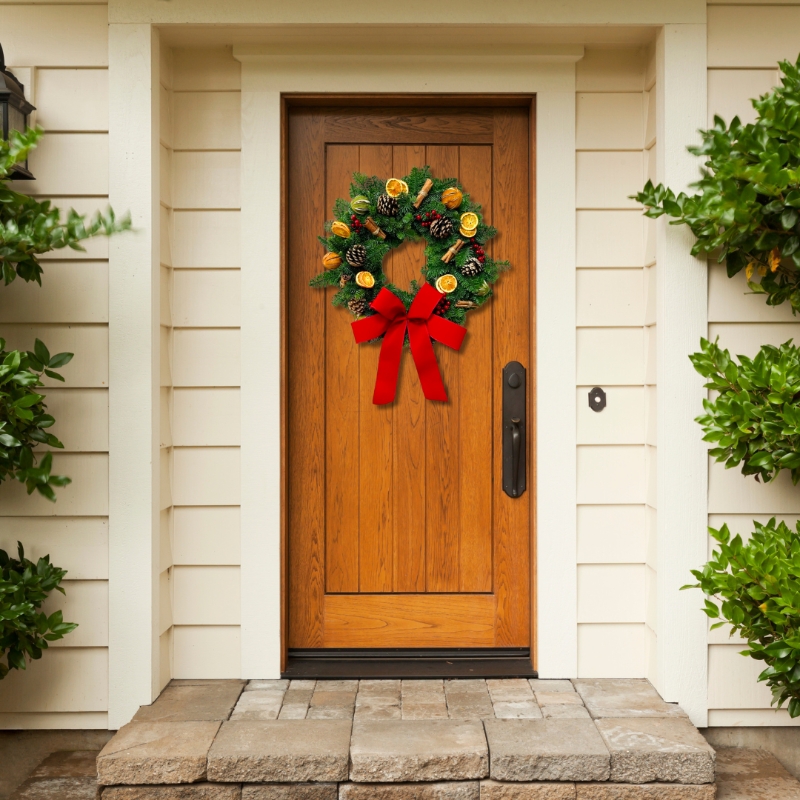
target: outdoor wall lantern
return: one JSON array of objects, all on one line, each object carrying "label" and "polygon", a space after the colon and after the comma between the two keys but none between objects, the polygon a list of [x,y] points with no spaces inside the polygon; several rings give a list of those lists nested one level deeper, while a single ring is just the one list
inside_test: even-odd
[{"label": "outdoor wall lantern", "polygon": [[[29,114],[36,108],[25,99],[23,85],[6,69],[4,54],[0,44],[0,120],[2,124],[2,139],[8,140],[10,133],[15,130],[24,133],[27,127]],[[34,178],[28,168],[28,162],[26,158],[25,162],[15,165],[10,172],[15,180],[33,180]]]}]

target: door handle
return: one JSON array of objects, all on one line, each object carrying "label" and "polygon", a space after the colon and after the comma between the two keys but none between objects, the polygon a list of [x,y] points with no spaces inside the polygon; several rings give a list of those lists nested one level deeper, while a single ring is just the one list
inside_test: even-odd
[{"label": "door handle", "polygon": [[515,498],[521,496],[526,488],[526,370],[519,362],[511,361],[503,368],[503,394],[502,399],[503,415],[502,444],[503,448],[502,461],[503,472],[502,477],[503,490],[508,495]]}]

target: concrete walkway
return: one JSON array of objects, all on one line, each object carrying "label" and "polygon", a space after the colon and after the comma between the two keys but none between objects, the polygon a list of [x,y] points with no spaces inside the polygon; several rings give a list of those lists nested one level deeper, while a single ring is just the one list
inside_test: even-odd
[{"label": "concrete walkway", "polygon": [[714,797],[715,753],[677,705],[665,703],[646,680],[597,680],[551,681],[517,679],[473,680],[255,681],[173,681],[152,706],[143,707],[103,750],[96,763],[104,800],[137,800],[147,798],[217,798],[253,800],[600,800],[648,798],[662,800],[707,800]]}]

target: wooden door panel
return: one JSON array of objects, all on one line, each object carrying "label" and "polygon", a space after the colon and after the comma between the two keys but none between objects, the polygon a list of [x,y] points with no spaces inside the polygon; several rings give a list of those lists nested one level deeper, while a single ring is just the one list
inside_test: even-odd
[{"label": "wooden door panel", "polygon": [[[426,109],[293,109],[288,118],[288,309],[287,508],[289,580],[289,647],[473,647],[524,646],[530,644],[530,494],[514,501],[501,492],[501,369],[509,360],[531,361],[528,108]],[[489,246],[494,257],[512,261],[490,304],[468,316],[466,340],[460,352],[433,344],[450,400],[446,403],[425,402],[410,353],[403,353],[396,402],[378,407],[371,402],[381,344],[355,345],[349,313],[329,305],[332,293],[308,288],[308,280],[319,271],[321,251],[315,240],[337,197],[347,197],[353,172],[397,177],[427,163],[437,177],[457,177],[501,233]],[[385,270],[392,281],[402,288],[421,278],[424,244],[411,242],[387,255]]]}]

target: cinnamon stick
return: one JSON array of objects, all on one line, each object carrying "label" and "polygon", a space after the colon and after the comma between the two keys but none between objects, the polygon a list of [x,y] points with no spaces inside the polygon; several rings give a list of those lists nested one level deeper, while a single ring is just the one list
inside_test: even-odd
[{"label": "cinnamon stick", "polygon": [[381,239],[385,239],[386,235],[372,219],[371,217],[367,217],[364,224],[367,229],[373,234],[381,238]]},{"label": "cinnamon stick", "polygon": [[454,243],[442,257],[441,260],[445,263],[449,264],[451,260],[462,248],[465,243],[463,240],[459,239]]},{"label": "cinnamon stick", "polygon": [[428,195],[433,185],[432,179],[426,179],[426,180],[413,204],[414,207],[418,209],[421,204]]}]

